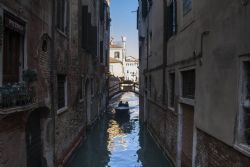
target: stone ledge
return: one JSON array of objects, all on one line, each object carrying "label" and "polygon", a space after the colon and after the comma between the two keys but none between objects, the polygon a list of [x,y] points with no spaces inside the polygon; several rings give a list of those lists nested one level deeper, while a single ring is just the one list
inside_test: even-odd
[{"label": "stone ledge", "polygon": [[31,103],[33,104],[23,105],[25,106],[20,106],[8,108],[0,109],[0,115],[6,115],[15,113],[20,112],[27,111],[32,109],[37,108],[39,107],[39,103]]}]

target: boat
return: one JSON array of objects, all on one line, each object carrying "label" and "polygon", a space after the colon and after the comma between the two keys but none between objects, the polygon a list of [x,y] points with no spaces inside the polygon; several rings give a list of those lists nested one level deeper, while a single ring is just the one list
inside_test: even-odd
[{"label": "boat", "polygon": [[129,113],[129,106],[128,102],[124,103],[121,101],[120,102],[118,105],[119,106],[115,108],[115,112],[116,110],[115,114],[118,115],[128,115]]}]

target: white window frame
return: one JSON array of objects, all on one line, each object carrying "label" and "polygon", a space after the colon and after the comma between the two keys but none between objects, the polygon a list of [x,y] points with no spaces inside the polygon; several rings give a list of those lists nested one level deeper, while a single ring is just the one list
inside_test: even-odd
[{"label": "white window frame", "polygon": [[67,76],[65,76],[64,89],[65,96],[64,99],[65,97],[64,101],[65,103],[64,107],[63,107],[59,109],[58,107],[57,114],[60,114],[66,111],[67,111],[68,107],[68,85]]},{"label": "white window frame", "polygon": [[[185,68],[179,69],[179,82],[180,80],[179,89],[180,95],[179,102],[185,104],[192,106],[196,105],[195,104],[195,98],[193,99],[185,98],[181,95],[183,95],[182,89],[183,85],[183,81],[182,72],[193,70],[195,70],[195,76],[196,74],[196,68],[193,66],[189,67],[187,67]],[[196,84],[196,81],[195,82]]]},{"label": "white window frame", "polygon": [[244,109],[243,105],[245,98],[245,91],[244,93],[245,87],[244,83],[245,73],[244,64],[245,62],[249,62],[250,64],[250,58],[248,54],[247,56],[241,57],[240,62],[239,87],[239,97],[238,95],[239,109],[237,115],[237,123],[235,135],[235,141],[234,148],[236,149],[245,155],[249,157],[250,157],[250,145],[247,145],[249,144],[243,142],[243,137],[244,133],[242,129],[244,128],[244,121],[242,120],[244,115]]}]

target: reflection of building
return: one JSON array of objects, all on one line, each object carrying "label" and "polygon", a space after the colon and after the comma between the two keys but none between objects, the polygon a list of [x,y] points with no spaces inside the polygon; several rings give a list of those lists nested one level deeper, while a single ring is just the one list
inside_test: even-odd
[{"label": "reflection of building", "polygon": [[250,19],[250,5],[247,0],[237,1],[217,0],[200,1],[196,0],[167,0],[163,1],[139,0],[138,20],[140,55],[140,101],[144,108],[140,114],[161,145],[174,162],[176,167],[187,166],[204,167],[249,166],[250,162],[250,58],[250,35],[249,22],[245,21]]},{"label": "reflection of building", "polygon": [[131,56],[128,57],[127,56],[124,64],[124,66],[125,80],[129,80],[134,82],[138,82],[139,78],[139,68],[138,70],[139,63],[138,59],[135,58]]}]

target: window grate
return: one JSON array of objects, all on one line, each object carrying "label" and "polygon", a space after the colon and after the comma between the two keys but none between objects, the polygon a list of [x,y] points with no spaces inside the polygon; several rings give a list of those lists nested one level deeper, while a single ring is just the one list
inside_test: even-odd
[{"label": "window grate", "polygon": [[191,70],[187,71],[183,71],[182,74],[182,97],[192,99],[194,99],[195,95],[195,70]]}]

